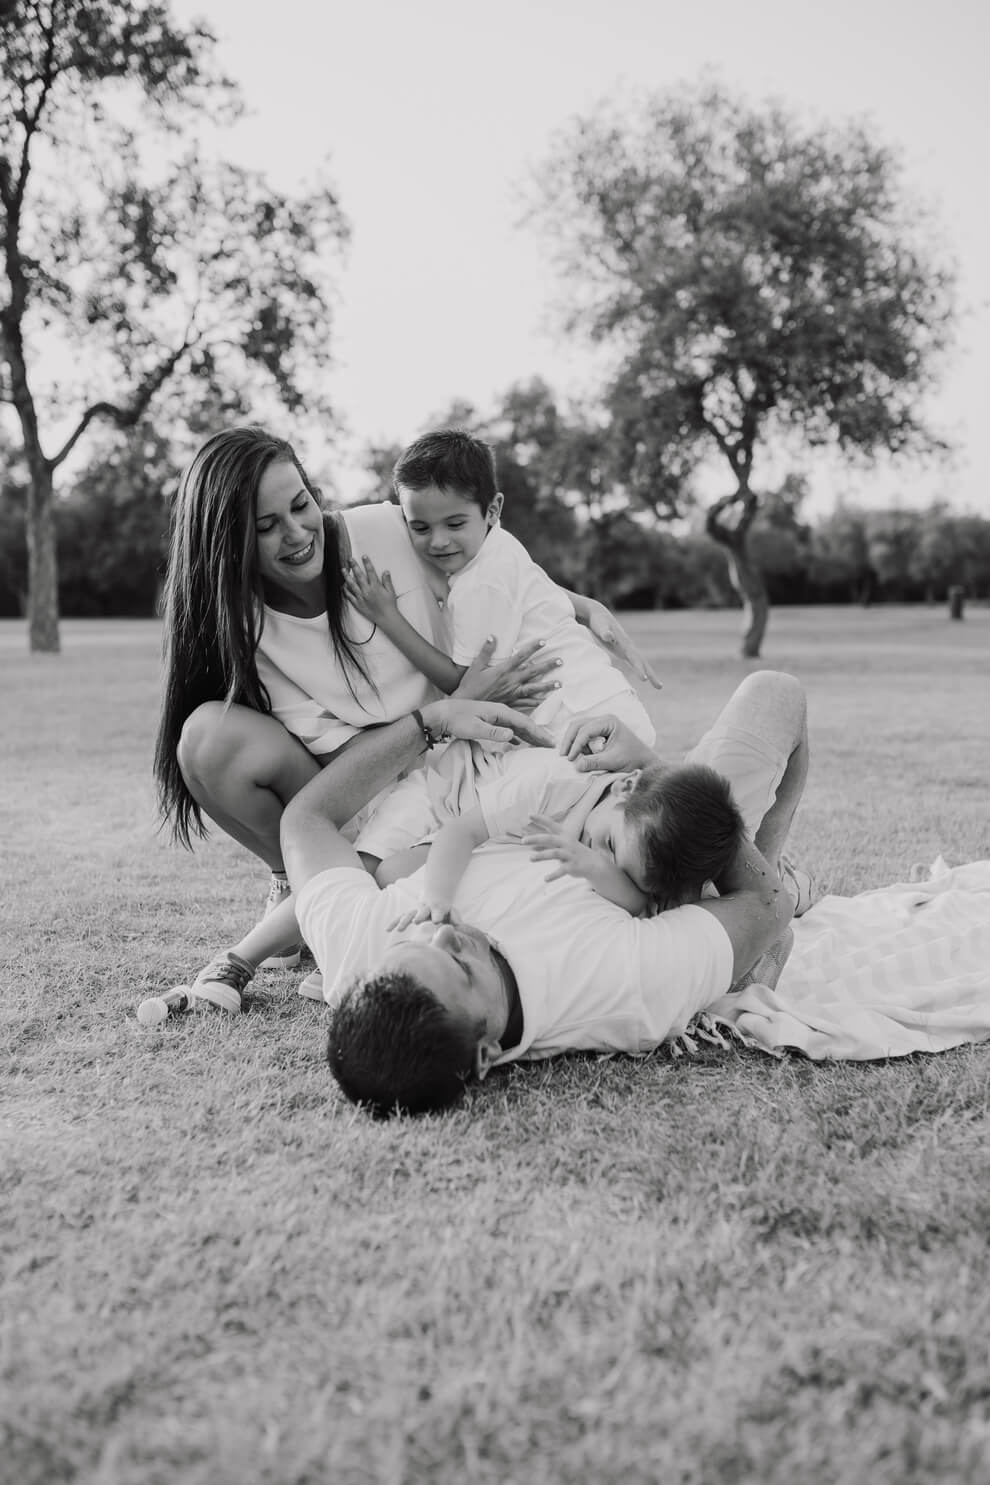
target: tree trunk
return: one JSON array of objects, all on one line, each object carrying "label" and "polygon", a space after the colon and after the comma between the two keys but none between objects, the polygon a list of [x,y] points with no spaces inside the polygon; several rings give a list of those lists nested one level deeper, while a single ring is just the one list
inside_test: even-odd
[{"label": "tree trunk", "polygon": [[26,515],[26,534],[28,558],[28,606],[29,640],[31,652],[59,652],[57,556],[54,510],[53,463],[45,457],[40,440],[36,409],[29,385],[22,341],[19,303],[22,311],[26,291],[18,261],[16,274],[8,273],[12,288],[12,301],[0,315],[0,325],[4,354],[10,373],[11,395],[21,426],[23,449],[29,472],[29,484]]},{"label": "tree trunk", "polygon": [[28,616],[30,648],[32,652],[58,653],[60,649],[58,610],[57,552],[54,510],[54,492],[52,472],[46,461],[29,457],[31,480],[28,496],[26,529],[28,558]]},{"label": "tree trunk", "polygon": [[[751,558],[748,549],[748,533],[758,507],[758,499],[751,491],[741,489],[732,495],[719,499],[706,516],[706,530],[710,537],[725,548],[730,579],[743,604],[745,625],[740,653],[746,658],[759,658],[771,608],[762,574]],[[736,520],[725,520],[725,513],[734,506],[740,508]]]}]

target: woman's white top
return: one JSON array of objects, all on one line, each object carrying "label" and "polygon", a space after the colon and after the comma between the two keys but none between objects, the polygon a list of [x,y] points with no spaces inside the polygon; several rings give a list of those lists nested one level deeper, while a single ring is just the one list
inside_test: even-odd
[{"label": "woman's white top", "polygon": [[[330,754],[367,726],[393,721],[441,695],[375,625],[345,603],[344,624],[370,680],[346,669],[335,653],[325,613],[314,618],[295,617],[265,606],[263,629],[257,653],[257,672],[270,697],[273,715],[315,755]],[[442,650],[450,650],[444,617],[410,541],[400,509],[389,503],[349,509],[338,516],[346,527],[355,560],[368,555],[379,573],[389,570],[401,613],[418,632]]]}]

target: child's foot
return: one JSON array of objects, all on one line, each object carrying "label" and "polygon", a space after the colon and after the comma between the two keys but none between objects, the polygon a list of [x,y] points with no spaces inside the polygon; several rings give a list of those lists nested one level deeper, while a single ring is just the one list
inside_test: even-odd
[{"label": "child's foot", "polygon": [[323,975],[321,970],[317,968],[302,979],[297,986],[297,993],[302,997],[322,1002],[324,998],[323,983]]},{"label": "child's foot", "polygon": [[[265,959],[258,967],[262,969],[290,969],[297,968],[301,961],[302,945],[297,944]],[[272,873],[269,893],[263,916],[266,919],[292,892],[286,876]]]},{"label": "child's foot", "polygon": [[780,859],[780,871],[782,883],[794,903],[794,917],[801,917],[813,904],[819,894],[817,884],[811,874],[805,870],[796,866],[783,854]]},{"label": "child's foot", "polygon": [[190,997],[193,1009],[202,1009],[206,1004],[233,1014],[239,1014],[243,1008],[243,995],[255,972],[251,964],[228,950],[198,973],[190,988]]},{"label": "child's foot", "polygon": [[789,926],[781,936],[731,988],[732,992],[738,992],[753,984],[764,985],[771,989],[775,988],[781,973],[793,948],[794,940],[793,931]]}]

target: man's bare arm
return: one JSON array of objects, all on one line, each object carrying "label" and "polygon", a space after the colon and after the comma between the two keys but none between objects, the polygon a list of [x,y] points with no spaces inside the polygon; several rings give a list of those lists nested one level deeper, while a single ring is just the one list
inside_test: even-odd
[{"label": "man's bare arm", "polygon": [[756,961],[786,930],[793,915],[793,904],[790,896],[781,885],[778,875],[748,837],[741,845],[728,869],[715,884],[721,894],[718,899],[704,899],[699,905],[720,920],[732,943],[734,959],[732,983],[748,971]]},{"label": "man's bare arm", "polygon": [[339,834],[340,827],[428,749],[427,731],[435,738],[445,737],[479,740],[491,751],[504,751],[516,737],[543,747],[553,745],[549,735],[523,714],[497,703],[448,699],[427,703],[417,717],[411,714],[387,725],[367,730],[343,749],[288,803],[282,817],[281,836],[286,869],[294,891],[319,872],[334,867],[362,865],[352,846]]}]

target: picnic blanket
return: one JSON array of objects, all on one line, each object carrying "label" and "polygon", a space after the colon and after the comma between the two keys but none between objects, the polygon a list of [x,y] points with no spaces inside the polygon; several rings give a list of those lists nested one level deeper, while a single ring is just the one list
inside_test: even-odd
[{"label": "picnic blanket", "polygon": [[940,856],[924,881],[895,884],[851,897],[827,896],[793,924],[795,946],[775,988],[755,984],[710,1006],[709,1015],[769,1053],[792,1047],[812,1059],[870,1060],[939,1051],[990,1037],[990,860],[949,868]]}]

